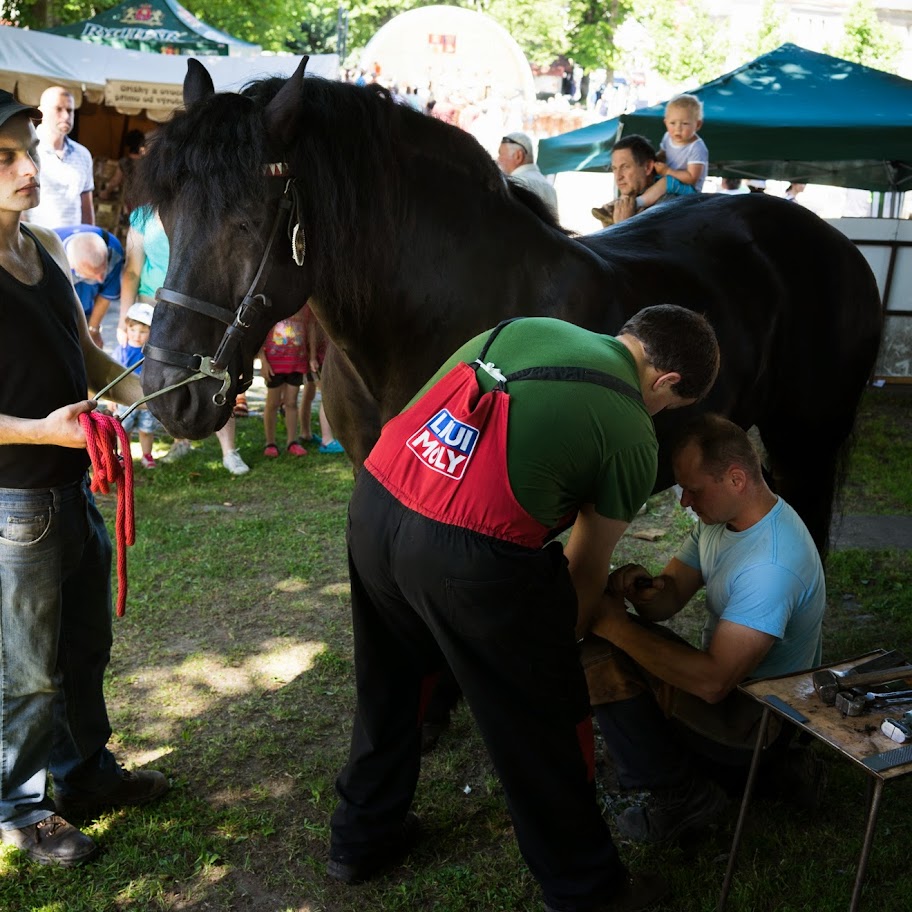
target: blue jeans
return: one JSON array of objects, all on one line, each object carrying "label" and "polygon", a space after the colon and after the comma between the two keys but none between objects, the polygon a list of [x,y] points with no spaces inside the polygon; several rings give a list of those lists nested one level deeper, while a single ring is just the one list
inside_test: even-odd
[{"label": "blue jeans", "polygon": [[52,774],[57,795],[80,796],[103,792],[115,784],[121,772],[105,746],[111,733],[103,695],[103,678],[111,647],[111,542],[85,480],[56,489],[0,489],[0,743],[0,829],[18,829],[38,822],[55,811],[47,792],[48,772]]}]

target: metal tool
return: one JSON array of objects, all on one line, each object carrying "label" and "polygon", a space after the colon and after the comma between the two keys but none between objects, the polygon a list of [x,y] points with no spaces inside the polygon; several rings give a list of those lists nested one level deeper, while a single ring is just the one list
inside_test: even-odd
[{"label": "metal tool", "polygon": [[839,691],[835,698],[835,708],[844,716],[848,716],[852,717],[860,715],[867,709],[869,701],[867,699],[865,694],[856,694],[850,691]]},{"label": "metal tool", "polygon": [[876,656],[848,669],[848,673],[857,674],[881,670],[910,664],[906,655],[899,651],[894,649]]},{"label": "metal tool", "polygon": [[813,675],[814,687],[823,703],[827,705],[833,705],[839,692],[856,686],[885,683],[912,675],[912,666],[906,665],[883,670],[858,674],[842,673],[827,669],[815,671]]},{"label": "metal tool", "polygon": [[869,692],[865,693],[852,690],[838,691],[835,701],[835,708],[845,716],[857,716],[869,709],[878,709],[886,706],[898,704],[906,704],[912,702],[912,691],[895,691],[888,694],[879,694],[875,692]]},{"label": "metal tool", "polygon": [[879,700],[877,701],[894,701],[907,700],[912,701],[912,688],[909,689],[884,692],[869,691],[865,695],[869,701]]}]

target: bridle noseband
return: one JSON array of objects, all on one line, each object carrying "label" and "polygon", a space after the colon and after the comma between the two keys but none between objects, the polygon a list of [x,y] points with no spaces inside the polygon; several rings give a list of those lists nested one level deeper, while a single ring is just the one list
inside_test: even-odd
[{"label": "bridle noseband", "polygon": [[[210,378],[220,381],[221,386],[211,399],[216,406],[224,406],[232,382],[228,367],[239,345],[255,320],[266,312],[271,306],[270,300],[263,292],[271,268],[270,255],[283,219],[287,216],[287,235],[291,242],[293,257],[298,266],[303,266],[305,249],[304,232],[300,222],[302,208],[300,193],[294,178],[288,176],[288,167],[285,163],[267,164],[266,171],[270,177],[287,177],[283,194],[279,200],[268,240],[251,284],[236,310],[163,287],[156,292],[156,302],[180,306],[225,324],[226,328],[214,356],[192,355],[147,344],[144,349],[145,358],[191,371],[191,376],[147,396],[137,402],[134,406],[194,381]],[[252,381],[252,358],[239,378],[239,391],[246,391]]]}]

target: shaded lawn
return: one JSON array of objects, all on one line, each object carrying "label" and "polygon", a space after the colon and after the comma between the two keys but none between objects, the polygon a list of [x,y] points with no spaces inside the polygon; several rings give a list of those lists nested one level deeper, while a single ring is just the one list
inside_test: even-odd
[{"label": "shaded lawn", "polygon": [[[263,460],[261,422],[250,419],[239,422],[239,443],[254,471],[240,479],[223,472],[214,438],[199,446],[185,461],[139,476],[137,545],[129,553],[130,587],[127,618],[115,622],[116,642],[107,685],[116,752],[127,764],[159,767],[172,778],[172,793],[154,806],[108,813],[86,828],[105,848],[97,864],[70,871],[28,866],[11,850],[0,850],[0,909],[18,912],[126,912],[130,910],[232,910],[243,912],[403,910],[539,910],[538,889],[519,857],[500,787],[468,712],[460,711],[442,746],[426,759],[415,803],[428,834],[407,864],[376,884],[350,889],[325,880],[329,818],[334,806],[333,778],[345,760],[354,697],[344,529],[351,478],[347,460],[339,457]],[[826,911],[846,908],[861,842],[864,777],[846,764],[828,756],[831,782],[826,806],[814,818],[771,802],[754,804],[730,903],[731,910]],[[836,660],[879,646],[912,645],[909,553],[848,551],[832,555],[828,569],[829,601],[824,658]],[[874,390],[868,394],[847,501],[908,510],[909,440],[889,443],[908,422],[908,404]],[[714,909],[735,816],[734,808],[725,823],[694,844],[654,849],[621,844],[622,855],[632,867],[660,869],[672,879],[678,912]],[[887,908],[882,898],[898,896],[909,834],[909,782],[890,785],[870,869],[867,908]],[[654,497],[636,526],[665,528],[665,537],[654,543],[625,538],[617,562],[636,560],[658,571],[690,528],[668,494]],[[702,620],[698,603],[687,609],[676,626],[692,639]],[[113,518],[113,498],[103,498],[103,510]]]}]

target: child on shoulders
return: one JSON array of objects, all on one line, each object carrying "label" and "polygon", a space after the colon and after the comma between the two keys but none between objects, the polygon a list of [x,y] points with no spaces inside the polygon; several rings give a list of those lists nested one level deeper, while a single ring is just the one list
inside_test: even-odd
[{"label": "child on shoulders", "polygon": [[[636,211],[648,208],[668,196],[683,196],[701,192],[708,169],[709,159],[707,146],[697,133],[703,124],[702,104],[697,97],[689,94],[680,94],[670,99],[666,106],[664,121],[666,128],[654,166],[655,173],[661,176],[634,199]],[[594,217],[606,227],[615,223],[614,202],[610,202],[591,210]]]},{"label": "child on shoulders", "polygon": [[666,196],[683,196],[701,192],[708,168],[709,159],[707,146],[696,132],[703,127],[703,105],[695,95],[681,94],[674,97],[667,103],[664,120],[666,130],[659,148],[664,154],[664,161],[657,160],[654,168],[661,177],[637,199],[637,208],[647,208]]}]

